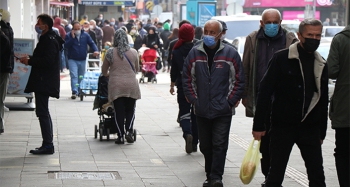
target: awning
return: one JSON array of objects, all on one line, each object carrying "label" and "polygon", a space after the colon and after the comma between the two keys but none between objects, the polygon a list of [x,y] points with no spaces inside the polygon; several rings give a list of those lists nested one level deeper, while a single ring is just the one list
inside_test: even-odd
[{"label": "awning", "polygon": [[71,7],[75,5],[74,4],[70,2],[64,2],[54,1],[50,1],[50,5],[54,5],[63,6]]}]

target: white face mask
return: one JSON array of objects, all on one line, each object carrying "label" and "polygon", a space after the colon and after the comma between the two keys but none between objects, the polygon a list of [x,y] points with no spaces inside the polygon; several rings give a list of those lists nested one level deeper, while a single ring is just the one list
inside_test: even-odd
[{"label": "white face mask", "polygon": [[88,31],[90,29],[88,28],[84,28],[85,31]]},{"label": "white face mask", "polygon": [[79,30],[74,31],[75,33],[75,35],[79,36],[81,33],[81,31]]},{"label": "white face mask", "polygon": [[88,26],[91,28],[89,29],[94,29],[93,25]]},{"label": "white face mask", "polygon": [[224,40],[226,38],[226,34],[224,34],[221,36],[221,40]]}]

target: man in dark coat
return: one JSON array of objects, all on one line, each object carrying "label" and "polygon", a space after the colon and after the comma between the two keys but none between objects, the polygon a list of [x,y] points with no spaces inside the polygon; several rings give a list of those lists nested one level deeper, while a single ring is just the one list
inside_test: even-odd
[{"label": "man in dark coat", "polygon": [[5,108],[4,102],[7,92],[8,85],[9,79],[9,75],[13,72],[14,64],[13,42],[13,36],[14,34],[12,28],[9,23],[9,19],[10,15],[9,12],[3,9],[0,9],[1,18],[0,21],[1,31],[0,29],[1,35],[1,53],[0,64],[1,62],[0,71],[0,134],[4,132],[4,119],[3,121],[4,113],[4,106]]},{"label": "man in dark coat", "polygon": [[46,14],[42,14],[37,17],[38,21],[37,23],[42,31],[41,36],[32,56],[22,57],[20,60],[21,63],[32,66],[30,76],[24,92],[27,93],[34,92],[35,94],[36,114],[39,119],[43,141],[42,146],[29,152],[33,154],[54,154],[53,135],[53,126],[48,106],[49,102],[49,97],[59,98],[60,86],[60,74],[59,53],[62,49],[62,45],[65,41],[52,30],[53,22],[52,18]]}]

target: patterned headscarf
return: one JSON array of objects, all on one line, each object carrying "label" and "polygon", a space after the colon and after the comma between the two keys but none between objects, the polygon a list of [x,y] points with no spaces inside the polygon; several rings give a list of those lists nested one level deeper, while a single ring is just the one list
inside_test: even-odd
[{"label": "patterned headscarf", "polygon": [[113,46],[117,48],[118,54],[122,60],[124,57],[124,55],[123,55],[126,51],[130,50],[130,48],[126,32],[122,29],[119,29],[115,32],[114,37],[114,41]]}]

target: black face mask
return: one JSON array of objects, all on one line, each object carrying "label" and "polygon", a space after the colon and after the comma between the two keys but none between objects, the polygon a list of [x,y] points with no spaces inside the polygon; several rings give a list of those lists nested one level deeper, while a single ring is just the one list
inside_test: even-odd
[{"label": "black face mask", "polygon": [[316,39],[310,38],[306,38],[302,37],[306,40],[304,41],[306,42],[302,43],[304,49],[308,52],[315,52],[318,47],[319,47],[320,42],[321,41]]}]

